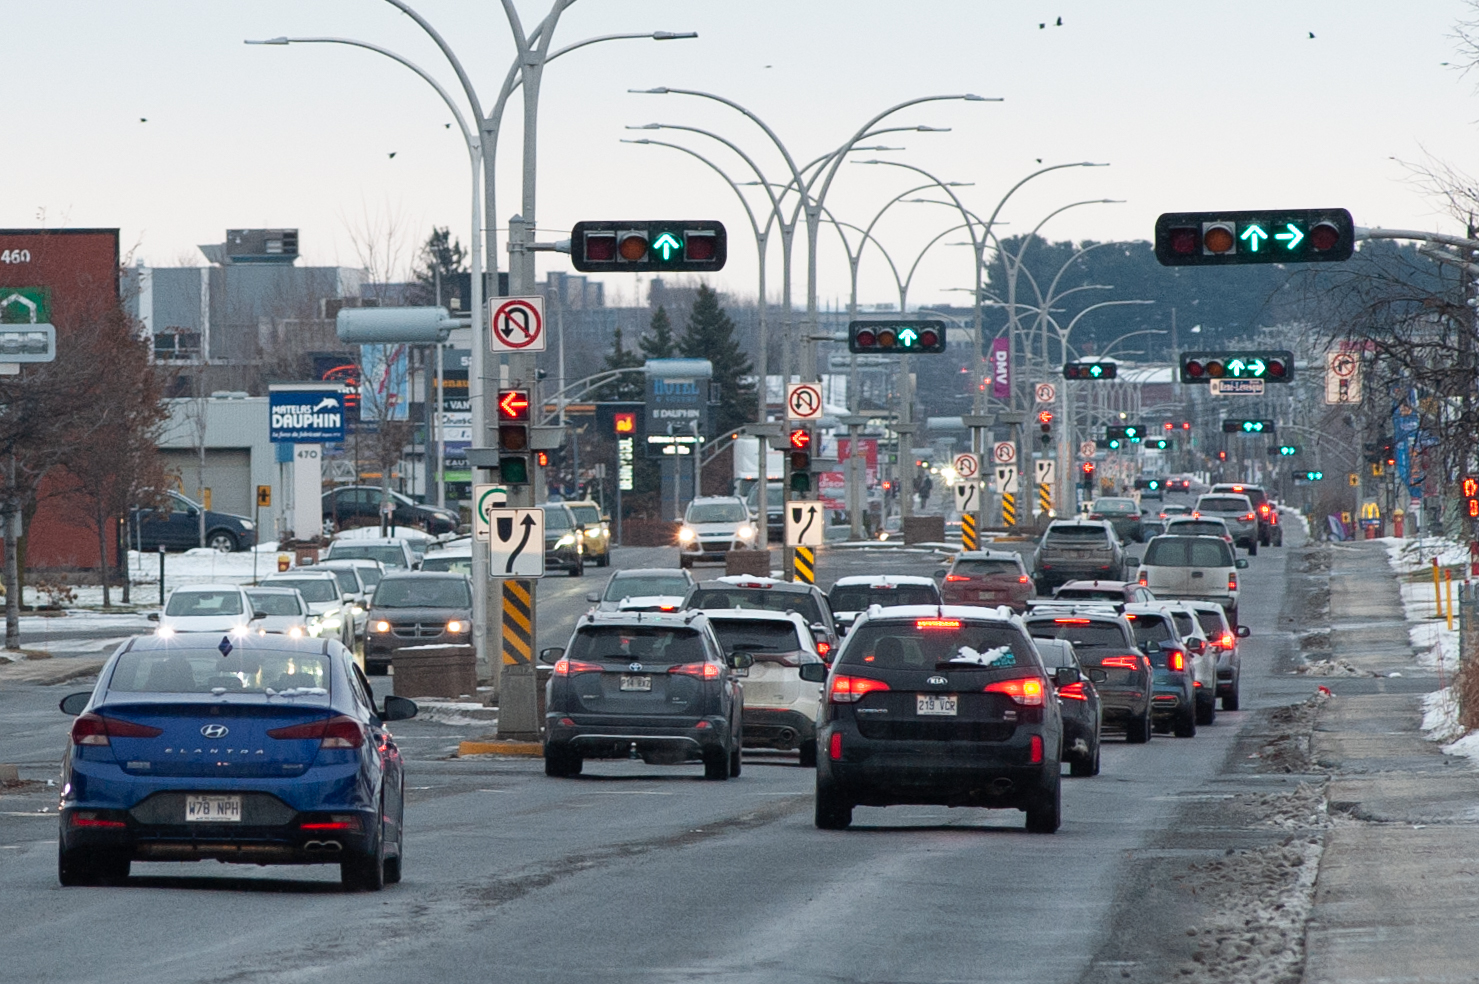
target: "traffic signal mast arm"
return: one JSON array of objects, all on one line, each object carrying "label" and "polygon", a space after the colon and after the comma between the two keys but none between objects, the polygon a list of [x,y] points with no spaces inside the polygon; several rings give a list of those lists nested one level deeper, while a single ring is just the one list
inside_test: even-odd
[{"label": "traffic signal mast arm", "polygon": [[[1469,251],[1479,250],[1479,241],[1462,237],[1416,230],[1369,228],[1357,226],[1354,231],[1356,241],[1377,239],[1410,240],[1454,247]],[[1472,274],[1479,275],[1479,265],[1440,249],[1423,249],[1419,247],[1419,251],[1439,261],[1463,267]]]}]

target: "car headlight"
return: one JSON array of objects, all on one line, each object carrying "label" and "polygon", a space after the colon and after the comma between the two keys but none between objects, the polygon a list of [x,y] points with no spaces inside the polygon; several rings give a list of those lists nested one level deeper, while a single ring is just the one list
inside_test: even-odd
[{"label": "car headlight", "polygon": [[574,536],[571,534],[565,534],[558,539],[555,545],[557,549],[559,548],[571,546],[576,542]]},{"label": "car headlight", "polygon": [[600,531],[600,536],[604,538],[610,537],[609,530],[603,527]]},{"label": "car headlight", "polygon": [[468,626],[462,622],[456,619],[447,621],[445,629],[448,634],[458,634],[466,630]]},{"label": "car headlight", "polygon": [[297,638],[302,638],[305,634],[304,628],[299,626],[293,626],[288,629],[287,633],[290,637]]},{"label": "car headlight", "polygon": [[351,610],[353,615],[357,616],[363,614],[365,610],[359,605],[354,605]]},{"label": "car headlight", "polygon": [[735,530],[735,535],[738,539],[747,541],[753,539],[757,532],[755,527],[749,524],[742,524]]},{"label": "car headlight", "polygon": [[336,616],[332,617],[325,617],[321,619],[321,627],[335,629],[342,627],[343,622],[341,618]]},{"label": "car headlight", "polygon": [[244,529],[250,531],[255,529],[255,524],[253,521],[244,519],[239,521],[239,525]]},{"label": "car headlight", "polygon": [[697,537],[696,531],[689,527],[685,526],[680,528],[678,535],[678,539],[681,544],[687,544],[693,542]]},{"label": "car headlight", "polygon": [[386,633],[391,630],[391,626],[389,622],[384,620],[379,620],[374,624],[373,631],[380,633]]}]

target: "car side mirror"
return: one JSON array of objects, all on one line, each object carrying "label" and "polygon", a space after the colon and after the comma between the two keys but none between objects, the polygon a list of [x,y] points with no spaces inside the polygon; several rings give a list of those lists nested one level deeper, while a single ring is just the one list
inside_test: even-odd
[{"label": "car side mirror", "polygon": [[156,612],[152,612],[146,615],[147,620],[157,622],[160,620],[160,613]]},{"label": "car side mirror", "polygon": [[596,592],[590,592],[586,594],[585,599],[589,603],[600,603],[600,595]]},{"label": "car side mirror", "polygon": [[748,669],[754,665],[754,658],[752,654],[741,652],[734,652],[726,655],[725,660],[726,664],[732,669]]},{"label": "car side mirror", "polygon": [[381,715],[383,721],[390,721],[410,719],[416,716],[418,712],[418,707],[416,703],[408,698],[392,695],[387,695],[384,700],[384,709]]},{"label": "car side mirror", "polygon": [[261,611],[254,611],[251,617],[250,621],[255,621],[265,619],[268,617],[268,613]]},{"label": "car side mirror", "polygon": [[1061,688],[1079,682],[1081,678],[1080,671],[1075,667],[1069,667],[1065,666],[1056,668],[1054,675],[1054,680],[1057,687]]},{"label": "car side mirror", "polygon": [[1248,638],[1251,634],[1250,627],[1246,625],[1239,625],[1236,630],[1236,636],[1239,638]]},{"label": "car side mirror", "polygon": [[1198,639],[1190,639],[1186,641],[1186,647],[1190,653],[1200,655],[1204,653],[1206,649],[1206,644],[1204,640]]},{"label": "car side mirror", "polygon": [[1141,558],[1137,556],[1127,556],[1125,559],[1125,563],[1129,566],[1138,567],[1141,565]]},{"label": "car side mirror", "polygon": [[799,667],[798,672],[801,680],[805,682],[820,683],[825,681],[828,669],[824,663],[804,663]]},{"label": "car side mirror", "polygon": [[1107,671],[1099,668],[1091,668],[1087,670],[1088,679],[1094,683],[1102,683],[1106,681],[1108,677]]},{"label": "car side mirror", "polygon": [[1148,655],[1150,654],[1159,653],[1161,649],[1157,641],[1149,641],[1141,646],[1142,651]]},{"label": "car side mirror", "polygon": [[1242,558],[1238,558],[1235,562],[1236,569],[1245,569],[1249,568],[1249,563],[1247,559]]},{"label": "car side mirror", "polygon": [[948,573],[947,569],[942,568],[934,571],[932,576],[937,579],[941,579],[946,577]]},{"label": "car side mirror", "polygon": [[564,647],[549,647],[540,651],[539,656],[540,663],[554,664],[564,656],[565,652]]},{"label": "car side mirror", "polygon": [[73,716],[80,715],[85,709],[91,697],[91,692],[80,692],[67,695],[59,703],[59,708],[63,713]]}]

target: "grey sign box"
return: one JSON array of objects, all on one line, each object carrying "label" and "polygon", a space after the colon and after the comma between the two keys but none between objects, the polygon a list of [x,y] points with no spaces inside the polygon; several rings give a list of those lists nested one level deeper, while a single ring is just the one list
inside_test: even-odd
[{"label": "grey sign box", "polygon": [[647,360],[644,366],[647,386],[646,393],[645,432],[648,438],[649,456],[662,456],[661,446],[669,443],[667,436],[693,435],[693,425],[697,424],[699,436],[707,436],[709,425],[709,382],[712,376],[712,365],[706,360],[696,359]]},{"label": "grey sign box", "polygon": [[56,333],[53,325],[45,323],[0,325],[0,363],[34,363],[53,362],[56,357]]}]

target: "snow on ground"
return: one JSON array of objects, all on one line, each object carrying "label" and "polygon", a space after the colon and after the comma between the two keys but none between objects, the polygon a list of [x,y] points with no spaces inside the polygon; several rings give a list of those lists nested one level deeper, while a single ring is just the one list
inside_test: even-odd
[{"label": "snow on ground", "polygon": [[[1469,558],[1467,545],[1437,537],[1406,540],[1387,537],[1380,540],[1388,551],[1389,561],[1399,579],[1399,588],[1409,625],[1410,640],[1416,652],[1419,665],[1438,669],[1445,674],[1455,672],[1459,665],[1457,615],[1450,631],[1446,617],[1450,585],[1446,579],[1440,581],[1440,588],[1436,595],[1431,575],[1432,561],[1436,556],[1440,569],[1451,575],[1462,575],[1467,569]],[[1452,583],[1451,591],[1454,602],[1458,599],[1460,583]],[[1440,597],[1444,618],[1438,618]]]}]

